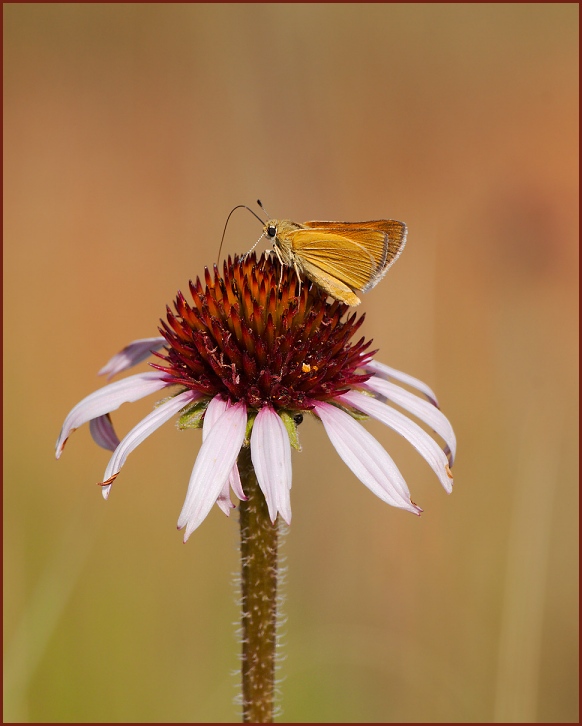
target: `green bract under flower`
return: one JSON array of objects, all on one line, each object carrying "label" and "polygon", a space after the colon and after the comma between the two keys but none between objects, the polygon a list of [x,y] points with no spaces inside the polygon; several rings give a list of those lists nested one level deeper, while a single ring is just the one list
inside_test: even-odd
[{"label": "green bract under flower", "polygon": [[204,285],[199,279],[189,285],[194,304],[189,304],[181,293],[176,297],[174,314],[168,307],[167,318],[160,330],[169,347],[165,355],[159,354],[166,362],[154,366],[168,375],[166,380],[211,397],[219,394],[232,403],[241,401],[256,411],[268,404],[278,410],[308,410],[313,408],[311,401],[326,401],[363,383],[369,378],[368,374],[356,371],[371,357],[370,344],[362,338],[353,345],[350,340],[365,319],[354,314],[342,320],[349,307],[337,301],[328,303],[324,292],[311,283],[301,284],[294,270],[280,264],[273,255],[264,256],[258,261],[253,253],[245,259],[236,257],[224,262],[222,277],[215,265],[213,277],[206,267]]}]

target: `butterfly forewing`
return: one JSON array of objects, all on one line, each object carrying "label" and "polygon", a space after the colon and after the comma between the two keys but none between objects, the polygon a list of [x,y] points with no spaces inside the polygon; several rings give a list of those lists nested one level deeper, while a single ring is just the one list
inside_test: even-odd
[{"label": "butterfly forewing", "polygon": [[394,220],[378,220],[358,222],[312,221],[299,224],[290,220],[271,219],[265,223],[263,234],[272,240],[274,249],[282,264],[294,267],[299,275],[303,273],[334,298],[350,305],[358,305],[360,301],[354,291],[365,291],[375,286],[397,258],[404,247],[406,239],[406,225]]},{"label": "butterfly forewing", "polygon": [[303,227],[315,230],[319,229],[323,231],[338,234],[355,240],[360,244],[371,254],[376,266],[376,272],[366,283],[364,290],[370,289],[382,278],[388,269],[398,257],[405,245],[407,229],[404,223],[394,220],[373,220],[360,222],[311,221],[303,223]]},{"label": "butterfly forewing", "polygon": [[387,249],[386,258],[384,264],[373,279],[361,290],[367,291],[376,285],[384,276],[388,270],[397,259],[405,247],[407,234],[407,228],[404,223],[394,220],[382,220],[378,222],[368,224],[377,224],[386,233]]},{"label": "butterfly forewing", "polygon": [[378,266],[372,253],[361,244],[356,241],[328,231],[309,229],[299,229],[292,233],[291,242],[296,255],[345,283],[352,288],[360,290],[378,273]]}]

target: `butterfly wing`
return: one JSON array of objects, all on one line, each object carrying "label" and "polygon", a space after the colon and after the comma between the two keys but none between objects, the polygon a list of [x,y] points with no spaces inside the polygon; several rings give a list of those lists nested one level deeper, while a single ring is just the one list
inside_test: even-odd
[{"label": "butterfly wing", "polygon": [[347,285],[353,289],[362,290],[378,272],[378,267],[372,253],[365,247],[357,241],[326,230],[305,228],[296,230],[289,235],[294,254],[308,273],[308,267],[305,263],[317,268]]},{"label": "butterfly wing", "polygon": [[315,221],[305,222],[302,226],[313,231],[317,230],[327,234],[338,235],[353,241],[365,249],[374,261],[375,271],[363,287],[357,288],[365,291],[375,286],[383,277],[401,253],[406,243],[407,229],[404,223],[394,220],[374,220],[363,222],[353,222]]},{"label": "butterfly wing", "polygon": [[326,292],[334,298],[343,302],[350,306],[356,306],[360,304],[360,300],[349,286],[341,281],[333,275],[326,272],[320,267],[311,263],[307,259],[302,259],[302,270],[304,274]]}]

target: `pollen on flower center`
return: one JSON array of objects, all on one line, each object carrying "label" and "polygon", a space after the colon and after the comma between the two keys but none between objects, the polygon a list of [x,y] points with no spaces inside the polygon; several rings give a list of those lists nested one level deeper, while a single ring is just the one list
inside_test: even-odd
[{"label": "pollen on flower center", "polygon": [[326,294],[311,282],[301,283],[292,267],[283,266],[273,255],[265,254],[258,261],[254,253],[246,258],[237,256],[224,262],[222,277],[215,265],[213,277],[206,267],[204,284],[198,279],[189,285],[194,304],[188,303],[181,292],[176,296],[174,312],[167,310],[167,323],[163,321],[160,330],[167,343],[166,353],[157,355],[165,362],[153,366],[167,374],[166,380],[213,397],[218,394],[232,402],[242,401],[249,407],[257,410],[266,405],[279,409],[304,410],[314,407],[308,402],[333,398],[368,379],[370,374],[355,373],[373,354],[367,350],[371,343],[362,338],[353,345],[350,340],[364,320],[364,314],[357,319],[355,313],[342,320],[349,307],[337,300],[328,304]]}]

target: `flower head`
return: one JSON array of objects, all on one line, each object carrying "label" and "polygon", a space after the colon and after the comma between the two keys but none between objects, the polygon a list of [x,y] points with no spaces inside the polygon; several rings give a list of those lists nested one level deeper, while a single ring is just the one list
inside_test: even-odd
[{"label": "flower head", "polygon": [[[205,280],[190,284],[191,304],[180,292],[160,329],[161,337],[136,340],[109,361],[99,373],[111,377],[155,354],[151,372],[133,375],[97,390],[74,407],[65,420],[55,451],[58,459],[71,432],[88,421],[94,441],[113,452],[101,484],[106,498],[128,455],[151,433],[169,419],[177,417],[181,428],[202,428],[203,443],[193,469],[178,526],[185,529],[185,539],[201,523],[215,503],[227,514],[233,506],[230,490],[240,499],[245,499],[236,463],[241,447],[250,445],[252,461],[273,522],[279,514],[290,523],[291,447],[298,448],[297,427],[305,413],[319,418],[340,456],[361,481],[386,503],[419,514],[421,509],[411,501],[407,485],[390,456],[357,420],[371,415],[406,437],[428,462],[448,493],[452,488],[451,468],[456,444],[452,427],[439,409],[434,393],[420,381],[375,361],[366,340],[351,341],[364,320],[338,301],[329,303],[324,292],[311,283],[302,285],[294,270],[267,255],[258,260],[254,255],[225,262],[222,275],[205,270]],[[109,414],[123,404],[163,390],[167,396],[120,441],[115,432]],[[395,404],[422,421],[444,440],[445,451],[414,421],[395,408]],[[404,389],[401,382],[415,389],[420,395]]]}]

